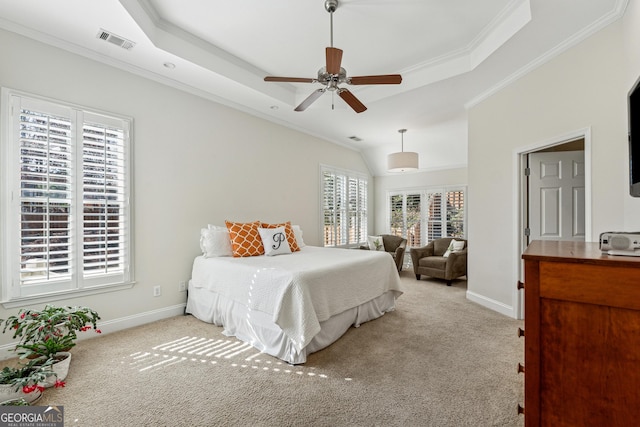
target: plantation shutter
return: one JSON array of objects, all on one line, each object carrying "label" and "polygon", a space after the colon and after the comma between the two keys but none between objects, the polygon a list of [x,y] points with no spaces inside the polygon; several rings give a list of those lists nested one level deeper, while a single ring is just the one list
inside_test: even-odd
[{"label": "plantation shutter", "polygon": [[72,265],[73,235],[71,224],[71,217],[73,213],[73,165],[74,161],[72,120],[70,110],[53,108],[43,103],[23,103],[19,111],[19,208],[20,214],[19,265],[21,285],[52,280],[69,280],[73,272]]},{"label": "plantation shutter", "polygon": [[401,191],[388,193],[389,211],[389,229],[391,234],[407,238],[407,247],[421,247],[433,240],[443,237],[452,237],[465,238],[465,208],[464,204],[465,188],[455,187],[457,188],[434,188],[417,191]]},{"label": "plantation shutter", "polygon": [[125,229],[125,212],[126,194],[125,179],[126,165],[125,160],[124,129],[103,124],[98,121],[105,118],[85,114],[83,126],[82,153],[82,168],[83,176],[82,189],[83,211],[83,270],[85,277],[98,274],[121,273],[125,267],[126,242]]},{"label": "plantation shutter", "polygon": [[426,216],[427,224],[427,242],[443,237],[443,217],[442,200],[443,198],[442,191],[427,191],[427,218]]},{"label": "plantation shutter", "polygon": [[358,240],[359,228],[358,213],[358,198],[359,194],[358,189],[358,179],[353,177],[348,177],[348,189],[347,193],[348,203],[348,213],[347,236],[347,242],[357,242]]},{"label": "plantation shutter", "polygon": [[324,225],[323,229],[324,233],[324,246],[336,246],[336,222],[334,213],[336,208],[335,174],[325,171],[323,174],[323,217]]},{"label": "plantation shutter", "polygon": [[410,247],[418,247],[422,246],[421,229],[422,216],[421,211],[421,194],[406,194],[406,217],[405,221],[406,225],[406,231],[407,245]]},{"label": "plantation shutter", "polygon": [[334,179],[336,192],[335,199],[336,203],[335,212],[336,236],[335,245],[343,245],[346,241],[346,236],[348,229],[348,224],[347,207],[348,203],[347,198],[347,185],[345,176],[336,174]]},{"label": "plantation shutter", "polygon": [[446,209],[447,223],[447,236],[463,238],[464,236],[464,216],[465,212],[464,207],[464,191],[447,191],[446,194],[447,205]]},{"label": "plantation shutter", "polygon": [[366,240],[367,230],[367,180],[346,172],[338,171],[323,167],[322,174],[323,185],[322,190],[322,212],[324,224],[323,230],[325,246],[341,246],[362,243]]},{"label": "plantation shutter", "polygon": [[454,190],[449,190],[427,191],[427,198],[428,213],[427,220],[427,233],[428,241],[443,237],[454,237],[465,238],[465,232],[464,228],[465,220],[464,196],[465,192],[461,189],[456,189]]},{"label": "plantation shutter", "polygon": [[76,107],[20,95],[9,94],[6,98],[9,104],[7,141],[0,148],[8,166],[2,172],[3,193],[7,195],[1,226],[8,250],[3,252],[8,268],[3,271],[3,297],[8,300],[101,286],[129,284],[131,278],[130,261],[131,253],[129,196],[130,192],[130,120],[83,110]]},{"label": "plantation shutter", "polygon": [[358,179],[357,200],[357,228],[358,232],[354,239],[351,243],[356,243],[365,242],[367,239],[367,225],[368,210],[367,212],[368,198],[367,194],[368,190],[367,180],[362,179]]}]

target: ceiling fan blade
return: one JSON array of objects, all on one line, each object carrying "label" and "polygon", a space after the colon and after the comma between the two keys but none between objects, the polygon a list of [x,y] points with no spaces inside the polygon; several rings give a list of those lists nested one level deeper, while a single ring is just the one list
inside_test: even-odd
[{"label": "ceiling fan blade", "polygon": [[327,90],[324,88],[322,88],[315,91],[309,96],[299,105],[293,110],[298,112],[303,111],[307,108],[318,98]]},{"label": "ceiling fan blade", "polygon": [[338,92],[339,96],[357,113],[361,113],[368,108],[358,100],[349,90],[345,89],[340,89]]},{"label": "ceiling fan blade", "polygon": [[305,83],[312,83],[316,81],[315,79],[311,78],[306,78],[286,77],[270,76],[266,76],[264,79],[265,82],[282,82]]},{"label": "ceiling fan blade", "polygon": [[327,73],[332,74],[340,74],[341,61],[343,52],[341,49],[330,47],[326,47],[326,69]]},{"label": "ceiling fan blade", "polygon": [[358,76],[349,78],[348,83],[354,85],[370,85],[393,84],[400,84],[402,81],[402,76],[399,74],[391,74],[389,75],[360,76]]}]

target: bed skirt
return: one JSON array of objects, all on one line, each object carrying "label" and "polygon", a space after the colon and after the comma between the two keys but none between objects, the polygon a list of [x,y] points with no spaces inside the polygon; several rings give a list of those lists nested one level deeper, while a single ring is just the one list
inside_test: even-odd
[{"label": "bed skirt", "polygon": [[260,351],[278,358],[292,364],[306,363],[307,355],[325,348],[337,340],[352,326],[358,327],[363,323],[377,318],[390,311],[395,310],[395,297],[397,292],[389,291],[368,302],[333,316],[325,321],[320,322],[321,330],[302,350],[298,350],[293,343],[273,320],[271,315],[258,311],[250,309],[246,306],[207,289],[193,287],[190,280],[186,312],[201,320],[224,328],[223,333],[227,336],[232,336],[248,343]]}]

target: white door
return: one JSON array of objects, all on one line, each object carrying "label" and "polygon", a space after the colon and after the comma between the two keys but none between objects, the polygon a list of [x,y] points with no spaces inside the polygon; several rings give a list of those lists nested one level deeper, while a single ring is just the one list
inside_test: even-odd
[{"label": "white door", "polygon": [[530,175],[529,180],[529,224],[530,232],[529,241],[538,240],[556,240],[585,241],[585,174],[584,151],[561,151],[554,152],[530,153],[529,158]]}]

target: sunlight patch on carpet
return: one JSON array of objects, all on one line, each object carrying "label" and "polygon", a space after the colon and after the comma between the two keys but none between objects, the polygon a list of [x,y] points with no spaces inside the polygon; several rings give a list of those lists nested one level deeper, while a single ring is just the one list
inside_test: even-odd
[{"label": "sunlight patch on carpet", "polygon": [[123,358],[122,363],[139,372],[151,372],[172,367],[179,364],[188,363],[204,363],[219,366],[225,366],[250,371],[268,371],[277,374],[291,374],[295,377],[301,377],[319,379],[325,379],[329,377],[325,374],[316,372],[316,368],[299,365],[292,365],[276,359],[262,359],[265,355],[247,343],[234,340],[213,339],[185,336],[172,341],[153,346],[150,351],[137,351]]}]

